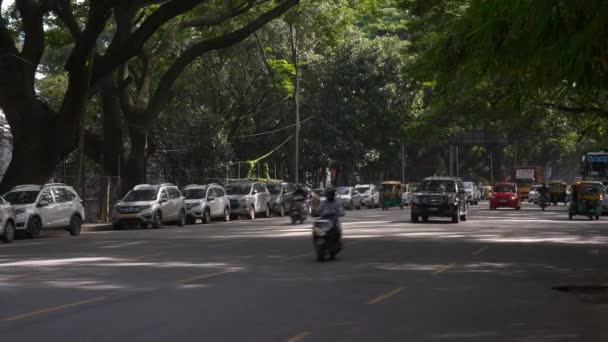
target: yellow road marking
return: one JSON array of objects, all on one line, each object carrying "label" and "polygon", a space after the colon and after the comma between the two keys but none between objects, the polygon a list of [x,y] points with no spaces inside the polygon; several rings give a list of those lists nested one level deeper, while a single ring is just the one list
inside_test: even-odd
[{"label": "yellow road marking", "polygon": [[455,266],[455,263],[450,263],[452,264],[447,265],[432,273],[433,275],[437,275]]},{"label": "yellow road marking", "polygon": [[40,310],[22,314],[0,318],[0,321],[14,321],[18,320],[32,317],[52,312],[70,308],[82,305],[91,303],[98,302],[105,299],[107,297],[98,297],[91,299],[62,305],[48,308]]},{"label": "yellow road marking", "polygon": [[473,255],[478,255],[482,253],[490,247],[485,246],[483,247],[482,247],[474,252],[473,251]]},{"label": "yellow road marking", "polygon": [[372,305],[378,303],[387,299],[395,295],[405,289],[405,287],[400,287],[374,298],[368,301],[367,304]]},{"label": "yellow road marking", "polygon": [[311,332],[307,331],[303,331],[305,332],[299,333],[300,334],[294,336],[287,339],[286,342],[298,342],[302,340],[306,337],[311,335]]},{"label": "yellow road marking", "polygon": [[201,275],[192,277],[176,281],[175,284],[181,284],[197,280],[207,279],[228,273],[232,272],[231,271],[225,270],[226,271],[222,271]]}]

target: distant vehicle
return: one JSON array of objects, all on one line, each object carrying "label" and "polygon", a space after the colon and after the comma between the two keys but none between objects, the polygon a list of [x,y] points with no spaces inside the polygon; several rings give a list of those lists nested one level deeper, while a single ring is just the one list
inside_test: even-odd
[{"label": "distant vehicle", "polygon": [[230,220],[230,200],[222,187],[218,184],[211,184],[207,185],[189,185],[184,188],[182,193],[185,198],[186,212],[186,224],[194,224],[197,219],[201,219],[203,224],[208,224],[213,218],[220,218],[227,222]]},{"label": "distant vehicle", "polygon": [[405,184],[403,184],[399,181],[383,181],[380,186],[381,194],[381,202],[382,210],[388,210],[393,207],[399,207],[402,211],[404,207],[403,199],[403,195],[405,187]]},{"label": "distant vehicle", "polygon": [[115,229],[121,229],[127,226],[137,225],[141,228],[146,228],[150,225],[156,229],[161,228],[163,224],[168,222],[175,223],[179,226],[184,226],[186,223],[186,207],[184,198],[179,190],[175,185],[168,183],[157,185],[143,184],[135,186],[131,191],[129,191],[122,200],[115,205],[112,214],[112,222]]},{"label": "distant vehicle", "polygon": [[605,186],[608,185],[608,151],[603,151],[593,152],[589,152],[583,155],[581,165],[581,180],[588,181],[598,181],[602,182]]},{"label": "distant vehicle", "polygon": [[350,210],[356,209],[359,210],[362,208],[362,200],[361,196],[357,190],[353,187],[339,187],[336,191],[336,200],[342,203],[344,207]]},{"label": "distant vehicle", "polygon": [[250,182],[237,182],[228,184],[224,188],[230,199],[231,211],[232,216],[241,215],[247,216],[249,219],[254,220],[258,214],[262,214],[267,218],[271,216],[270,200],[271,196],[265,184],[261,182]]},{"label": "distant vehicle", "polygon": [[521,210],[521,198],[519,198],[517,189],[517,185],[514,183],[499,182],[494,184],[492,197],[490,201],[490,209],[495,210],[501,207],[506,207],[513,208],[517,210]]},{"label": "distant vehicle", "polygon": [[473,182],[463,182],[464,188],[466,194],[467,202],[468,204],[477,205],[478,205],[480,198],[480,194],[476,186]]},{"label": "distant vehicle", "polygon": [[380,204],[380,194],[375,184],[359,184],[354,187],[361,195],[363,204],[368,208],[377,208]]},{"label": "distant vehicle", "polygon": [[85,218],[85,211],[81,200],[76,192],[72,187],[59,183],[42,185],[23,185],[15,187],[11,191],[4,195],[4,199],[12,205],[15,210],[16,220],[16,231],[24,230],[29,238],[37,238],[43,230],[66,230],[73,236],[79,235],[81,231],[81,225]]},{"label": "distant vehicle", "polygon": [[321,205],[327,201],[327,198],[325,196],[325,189],[314,189],[314,192],[319,196],[319,200],[320,204]]},{"label": "distant vehicle", "polygon": [[5,243],[9,243],[13,241],[15,236],[15,221],[16,223],[15,211],[11,204],[7,202],[0,196],[0,237]]},{"label": "distant vehicle", "polygon": [[528,194],[532,186],[534,185],[543,183],[544,179],[544,168],[541,166],[516,166],[514,172],[514,178],[518,188],[518,195],[520,199],[524,200],[528,198]]},{"label": "distant vehicle", "polygon": [[421,219],[426,222],[430,216],[441,217],[451,217],[453,223],[458,223],[461,221],[466,221],[468,217],[466,194],[464,190],[464,186],[459,178],[449,177],[429,177],[422,182],[411,202],[411,218],[412,222],[416,223]]},{"label": "distant vehicle", "polygon": [[540,195],[538,191],[538,189],[542,186],[540,185],[535,185],[531,187],[531,189],[528,194],[528,202],[531,203],[538,204],[539,196]]},{"label": "distant vehicle", "polygon": [[285,182],[281,183],[277,182],[267,183],[266,186],[271,196],[270,200],[272,213],[283,217],[289,212],[291,204],[293,198],[293,194],[297,188],[297,185],[293,183],[289,183]]}]

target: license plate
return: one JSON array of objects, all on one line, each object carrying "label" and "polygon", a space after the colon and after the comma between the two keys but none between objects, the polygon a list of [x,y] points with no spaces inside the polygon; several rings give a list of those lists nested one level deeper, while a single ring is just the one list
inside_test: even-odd
[{"label": "license plate", "polygon": [[316,242],[317,245],[323,245],[325,243],[325,239],[321,238],[319,239],[317,239]]},{"label": "license plate", "polygon": [[137,218],[137,214],[122,214],[121,213],[120,218],[126,219]]},{"label": "license plate", "polygon": [[506,203],[509,201],[505,200],[501,200],[498,202],[502,203]]}]

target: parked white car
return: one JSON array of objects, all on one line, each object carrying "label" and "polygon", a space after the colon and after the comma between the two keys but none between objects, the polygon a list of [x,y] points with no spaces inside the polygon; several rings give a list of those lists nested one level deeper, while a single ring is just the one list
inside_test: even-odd
[{"label": "parked white car", "polygon": [[257,214],[261,213],[268,218],[271,216],[271,209],[270,205],[271,195],[264,183],[258,182],[236,182],[226,185],[224,188],[230,199],[230,206],[232,215],[245,215],[250,219],[255,219]]},{"label": "parked white car", "polygon": [[4,195],[4,199],[12,205],[15,211],[16,219],[16,231],[24,231],[31,238],[37,238],[43,230],[66,229],[72,236],[80,235],[82,222],[85,220],[85,211],[81,200],[76,192],[73,188],[60,183],[42,185],[23,185],[15,187],[9,192]]},{"label": "parked white car", "polygon": [[15,213],[14,209],[11,204],[7,202],[0,196],[0,236],[4,242],[9,243],[13,241],[15,236],[15,224],[16,220]]},{"label": "parked white car", "polygon": [[355,188],[351,187],[339,187],[336,192],[337,200],[341,202],[346,209],[351,210],[355,209],[360,210],[362,207],[362,199],[360,194]]},{"label": "parked white car", "polygon": [[197,219],[201,219],[203,224],[208,224],[213,218],[220,218],[227,222],[230,220],[230,200],[222,187],[218,184],[205,185],[189,185],[184,188],[182,193],[185,198],[187,219],[186,224],[194,224]]},{"label": "parked white car", "polygon": [[379,207],[380,203],[380,194],[377,188],[374,184],[359,184],[354,187],[360,194],[362,199],[362,203],[368,208],[374,208]]},{"label": "parked white car", "polygon": [[133,190],[129,191],[123,199],[115,205],[112,214],[112,222],[115,229],[121,229],[126,226],[133,225],[137,225],[142,228],[146,228],[150,224],[153,228],[160,229],[165,222],[175,222],[179,226],[184,226],[186,222],[186,209],[184,199],[178,188],[174,185],[169,183],[159,185],[154,185],[144,184],[135,186]]}]

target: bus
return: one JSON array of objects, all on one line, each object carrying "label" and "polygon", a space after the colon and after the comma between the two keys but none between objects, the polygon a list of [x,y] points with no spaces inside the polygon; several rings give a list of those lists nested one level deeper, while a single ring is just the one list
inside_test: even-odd
[{"label": "bus", "polygon": [[601,181],[604,185],[608,185],[608,151],[602,151],[600,152],[589,152],[585,154],[582,158],[581,167],[581,173],[584,181]]}]

